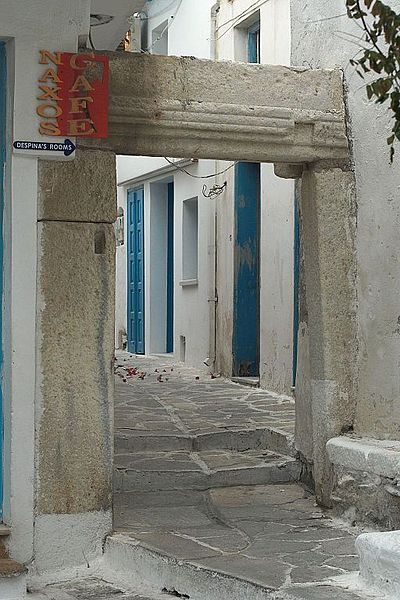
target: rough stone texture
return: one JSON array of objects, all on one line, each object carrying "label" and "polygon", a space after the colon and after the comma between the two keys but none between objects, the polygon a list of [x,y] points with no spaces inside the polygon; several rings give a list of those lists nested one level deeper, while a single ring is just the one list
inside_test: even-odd
[{"label": "rough stone texture", "polygon": [[[301,398],[297,419],[312,420],[314,475],[318,500],[329,507],[331,469],[324,446],[329,439],[353,427],[357,394],[357,350],[355,227],[355,202],[354,173],[340,168],[325,169],[324,165],[315,165],[304,171],[302,180],[301,213],[302,238],[304,249],[304,270],[302,274],[305,283],[307,312],[307,327],[301,324],[301,332],[309,334],[309,344],[311,407],[308,398]],[[298,427],[304,436],[306,427]],[[306,406],[306,413],[301,412]]]},{"label": "rough stone texture", "polygon": [[[287,598],[354,600],[366,597],[357,593],[355,584],[353,591],[340,586],[334,581],[358,569],[355,541],[356,530],[348,531],[336,527],[329,517],[316,507],[314,498],[297,485],[269,485],[215,489],[203,493],[201,503],[196,506],[131,508],[126,514],[129,519],[120,531],[109,539],[106,548],[106,561],[116,580],[125,570],[129,572],[135,565],[134,580],[152,583],[155,590],[166,586],[197,600],[215,598]],[[213,590],[213,595],[207,595],[207,581]],[[325,595],[318,596],[318,589],[322,585]]]},{"label": "rough stone texture", "polygon": [[[38,310],[40,359],[38,366],[38,395],[39,399],[37,430],[37,513],[82,513],[107,509],[111,504],[113,378],[112,374],[114,337],[114,292],[115,280],[114,263],[115,243],[113,226],[105,224],[46,222],[39,225],[40,269],[39,285],[41,300]],[[101,239],[104,244],[104,254],[95,254],[95,239]],[[80,202],[91,201],[82,197]]]},{"label": "rough stone texture", "polygon": [[128,590],[123,586],[110,584],[99,577],[90,577],[86,579],[77,579],[62,583],[47,586],[39,592],[32,595],[32,600],[166,600],[166,596],[161,594],[151,594],[151,598],[142,590],[143,592]]},{"label": "rough stone texture", "polygon": [[342,81],[340,71],[312,71],[305,69],[200,60],[188,57],[172,57],[126,53],[110,53],[110,105],[109,118],[110,132],[108,140],[84,140],[80,143],[90,147],[108,148],[119,154],[246,160],[265,162],[307,162],[325,158],[343,158],[347,156],[347,139],[344,124]]},{"label": "rough stone texture", "polygon": [[[129,451],[160,451],[189,450],[202,451],[220,449],[241,451],[260,449],[268,449],[282,454],[295,455],[293,441],[295,404],[289,397],[274,396],[263,390],[238,385],[221,378],[211,379],[210,375],[167,359],[134,356],[127,353],[119,353],[117,357],[116,370],[115,427],[117,452],[125,453]],[[136,375],[130,376],[129,369],[136,369]]]},{"label": "rough stone texture", "polygon": [[376,475],[394,479],[400,478],[400,442],[396,441],[384,441],[368,439],[362,439],[342,436],[337,438],[333,438],[328,442],[327,447],[329,457],[332,463],[354,470],[361,471],[366,471]]},{"label": "rough stone texture", "polygon": [[112,152],[78,150],[75,160],[60,163],[56,161],[39,161],[39,175],[40,181],[38,215],[38,220],[93,222],[114,223],[116,216],[116,157]]},{"label": "rough stone texture", "polygon": [[235,452],[223,450],[214,451],[192,452],[183,451],[167,452],[145,452],[130,454],[115,454],[115,480],[114,491],[132,492],[136,491],[147,492],[156,492],[170,490],[203,490],[212,487],[224,487],[234,485],[274,483],[282,483],[298,481],[300,477],[300,464],[296,460],[267,451],[257,451]]},{"label": "rough stone texture", "polygon": [[333,492],[332,496],[335,512],[354,523],[362,523],[385,529],[400,529],[400,442],[369,440],[346,437],[339,437],[328,441],[327,448],[329,457],[334,466]]}]

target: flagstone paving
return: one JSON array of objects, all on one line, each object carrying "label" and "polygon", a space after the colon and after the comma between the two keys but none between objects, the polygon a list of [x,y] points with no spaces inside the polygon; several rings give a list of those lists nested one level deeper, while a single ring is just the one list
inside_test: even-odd
[{"label": "flagstone paving", "polygon": [[209,374],[175,363],[166,357],[149,358],[119,353],[116,362],[116,375],[115,424],[117,434],[123,435],[132,434],[137,437],[162,436],[183,437],[204,436],[208,434],[258,430],[268,428],[279,430],[289,437],[294,433],[295,421],[294,402],[292,398],[275,396],[263,390],[239,385],[221,378],[212,379]]},{"label": "flagstone paving", "polygon": [[[145,548],[186,563],[261,585],[269,589],[294,593],[294,598],[327,598],[352,600],[359,597],[348,590],[336,587],[335,580],[358,570],[358,559],[355,549],[355,541],[358,531],[338,527],[330,516],[317,507],[313,496],[297,484],[249,486],[213,489],[202,493],[200,502],[192,506],[135,508],[131,506],[119,507],[116,517],[116,532],[137,541]],[[319,597],[314,590],[317,585],[324,588]]]},{"label": "flagstone paving", "polygon": [[[159,574],[169,567],[179,583],[192,589],[179,589],[185,598],[196,598],[204,581],[196,581],[206,573],[212,577],[227,577],[265,591],[265,598],[300,600],[358,600],[369,597],[360,593],[354,585],[358,564],[354,541],[359,531],[341,527],[315,504],[314,496],[298,483],[300,471],[293,445],[294,403],[291,398],[274,396],[263,390],[241,386],[174,363],[164,357],[144,358],[123,354],[116,360],[116,491],[114,502],[114,535],[117,545],[122,541],[134,550],[140,547]],[[236,477],[245,477],[246,481],[238,485]],[[279,452],[270,446],[281,445]],[[209,600],[219,597],[217,591]],[[258,481],[260,474],[267,479]],[[155,587],[157,593],[164,587]]]}]

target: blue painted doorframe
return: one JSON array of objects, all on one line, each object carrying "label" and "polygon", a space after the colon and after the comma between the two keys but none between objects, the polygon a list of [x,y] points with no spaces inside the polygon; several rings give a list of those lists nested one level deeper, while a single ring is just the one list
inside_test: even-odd
[{"label": "blue painted doorframe", "polygon": [[127,282],[128,298],[127,304],[128,310],[128,351],[132,353],[145,354],[145,347],[144,332],[145,327],[144,318],[145,314],[144,299],[145,290],[144,287],[144,192],[143,188],[128,191],[127,205],[128,211],[128,237],[127,255],[128,263],[127,268],[128,278]]},{"label": "blue painted doorframe", "polygon": [[294,211],[294,308],[293,331],[293,386],[296,386],[297,373],[298,351],[299,323],[300,304],[299,300],[300,286],[300,271],[301,253],[300,220],[299,184],[295,184]]},{"label": "blue painted doorframe", "polygon": [[3,512],[3,478],[4,456],[4,427],[3,404],[3,364],[4,360],[3,353],[2,335],[3,329],[3,221],[4,191],[3,187],[6,158],[6,94],[7,72],[6,52],[5,45],[0,42],[0,520],[2,520]]},{"label": "blue painted doorframe", "polygon": [[167,320],[166,343],[166,352],[171,354],[174,350],[174,183],[170,182],[168,186],[167,225],[168,230],[167,233]]},{"label": "blue painted doorframe", "polygon": [[235,237],[234,260],[234,308],[233,331],[233,376],[254,377],[259,376],[259,358],[260,286],[259,282],[260,254],[260,163],[238,163],[235,167]]}]

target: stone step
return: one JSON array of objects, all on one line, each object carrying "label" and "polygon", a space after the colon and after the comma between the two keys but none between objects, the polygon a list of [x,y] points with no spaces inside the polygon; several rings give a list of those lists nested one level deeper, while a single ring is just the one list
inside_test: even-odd
[{"label": "stone step", "polygon": [[185,450],[189,451],[220,450],[244,451],[262,449],[294,457],[296,453],[293,436],[278,428],[269,427],[264,428],[229,430],[224,430],[196,435],[154,433],[133,431],[129,429],[117,431],[115,437],[115,449],[116,453],[155,451],[155,452]]},{"label": "stone step", "polygon": [[114,487],[115,492],[150,492],[174,490],[204,490],[214,487],[224,487],[294,482],[299,480],[301,468],[300,463],[293,458],[268,451],[252,451],[240,452],[221,450],[212,450],[197,452],[180,451],[167,452],[143,452],[119,454],[115,454],[114,465],[115,480]]},{"label": "stone step", "polygon": [[[211,559],[194,557],[188,560],[177,557],[174,553],[179,554],[179,549],[171,547],[169,551],[158,551],[130,535],[122,534],[114,534],[107,539],[105,546],[105,578],[110,581],[122,581],[151,586],[156,595],[158,591],[165,595],[165,600],[169,597],[196,600],[317,600],[366,600],[365,595],[357,590],[337,585],[331,580],[297,587],[293,586],[277,589],[276,585],[268,583],[275,580],[275,561],[265,561],[264,567],[260,568],[260,562],[243,559],[242,563],[229,556],[219,562]],[[216,566],[210,566],[214,562]]]}]

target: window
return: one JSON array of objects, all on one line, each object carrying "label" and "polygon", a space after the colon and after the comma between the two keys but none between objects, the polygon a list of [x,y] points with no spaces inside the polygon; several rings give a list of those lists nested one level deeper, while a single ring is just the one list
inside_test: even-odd
[{"label": "window", "polygon": [[248,63],[260,63],[260,22],[258,21],[248,29]]},{"label": "window", "polygon": [[152,36],[150,49],[151,53],[159,55],[168,55],[168,31],[169,23],[167,19],[157,27],[152,30]]},{"label": "window", "polygon": [[260,24],[260,11],[258,10],[253,13],[235,26],[234,31],[234,55],[235,61],[254,63],[261,63]]},{"label": "window", "polygon": [[182,277],[183,283],[188,282],[197,283],[198,273],[198,198],[193,198],[183,201],[183,221],[182,225],[183,229],[182,244]]}]

